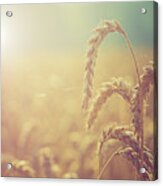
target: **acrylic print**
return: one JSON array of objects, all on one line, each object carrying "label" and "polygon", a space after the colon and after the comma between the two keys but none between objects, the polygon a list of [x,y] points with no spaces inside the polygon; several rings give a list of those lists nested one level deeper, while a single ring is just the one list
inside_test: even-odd
[{"label": "acrylic print", "polygon": [[111,3],[107,2],[97,3],[73,3],[41,4],[1,5],[1,64],[2,94],[1,98],[2,134],[2,158],[1,163],[3,177],[22,177],[92,179],[153,180],[157,179],[157,4],[153,2],[121,2]]}]

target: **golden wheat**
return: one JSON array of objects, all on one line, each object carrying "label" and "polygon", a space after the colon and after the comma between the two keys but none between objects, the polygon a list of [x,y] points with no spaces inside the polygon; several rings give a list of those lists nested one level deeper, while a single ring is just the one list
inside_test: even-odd
[{"label": "golden wheat", "polygon": [[104,104],[105,104],[109,97],[110,98],[113,94],[117,94],[119,95],[126,101],[130,104],[132,96],[132,88],[130,84],[126,82],[123,78],[111,78],[113,79],[109,82],[104,83],[100,89],[100,90],[95,98],[92,102],[93,102],[89,110],[88,114],[87,123],[86,121],[86,126],[88,129],[92,126],[94,122],[97,117],[98,113],[101,109]]},{"label": "golden wheat", "polygon": [[[129,147],[133,149],[133,151],[139,154],[140,154],[141,149],[137,141],[135,136],[134,135],[133,131],[130,130],[125,127],[117,127],[115,128],[111,127],[107,130],[103,131],[103,133],[99,142],[98,145],[97,151],[99,155],[100,155],[102,148],[105,142],[110,140],[113,139],[117,140],[123,143],[124,145]],[[154,170],[154,165],[152,152],[150,150],[147,146],[144,146],[143,155],[144,153],[144,161],[148,167],[149,172],[153,172]]]},{"label": "golden wheat", "polygon": [[103,23],[103,25],[95,29],[95,35],[88,41],[89,47],[88,51],[86,56],[87,58],[85,66],[84,86],[83,91],[83,95],[82,108],[86,110],[87,110],[89,103],[90,99],[92,98],[93,90],[93,86],[94,68],[96,63],[98,50],[99,47],[105,38],[109,33],[113,33],[116,32],[123,36],[127,44],[132,56],[134,62],[137,75],[139,83],[140,84],[140,77],[137,60],[133,50],[131,42],[128,37],[127,34],[122,27],[118,21],[114,20],[105,20]]},{"label": "golden wheat", "polygon": [[93,86],[94,69],[96,62],[98,50],[99,47],[105,38],[109,33],[117,32],[121,34],[126,40],[127,43],[129,47],[132,52],[132,55],[134,59],[134,61],[136,61],[135,56],[132,49],[131,44],[127,36],[127,35],[121,26],[117,21],[111,20],[113,21],[104,21],[103,25],[98,28],[95,29],[95,36],[92,37],[89,41],[89,46],[90,46],[86,56],[87,56],[86,64],[85,67],[84,86],[83,99],[82,103],[82,107],[83,109],[87,109],[89,104],[90,99],[92,98]]},{"label": "golden wheat", "polygon": [[92,96],[93,80],[94,72],[94,68],[96,61],[98,49],[100,45],[104,39],[107,35],[108,34],[116,31],[115,26],[113,22],[108,22],[108,24],[104,24],[100,27],[95,29],[95,36],[94,36],[88,41],[90,48],[89,47],[86,57],[87,55],[87,58],[85,68],[84,86],[84,92],[82,106],[83,109],[87,109],[89,101]]},{"label": "golden wheat", "polygon": [[[141,148],[143,149],[144,135],[143,117],[144,113],[144,103],[146,96],[148,93],[152,84],[153,84],[154,71],[153,70],[153,63],[151,62],[146,66],[145,66],[143,70],[143,74],[140,77],[140,84],[139,84],[135,87],[135,91],[132,92],[134,92],[133,95],[131,107],[131,110],[133,114],[133,117],[132,122],[135,128],[135,132],[137,136],[138,140],[141,144]],[[140,96],[141,93],[141,98]],[[143,157],[142,158],[143,160]]]},{"label": "golden wheat", "polygon": [[67,172],[69,173],[65,173],[63,176],[63,178],[68,179],[75,179],[79,178],[77,174],[78,173],[72,172]]},{"label": "golden wheat", "polygon": [[[127,145],[131,147],[137,152],[139,153],[141,150],[134,133],[132,130],[128,129],[128,127],[123,127],[122,125],[118,125],[120,126],[114,127],[113,126],[106,128],[108,129],[103,130],[100,140],[99,144],[98,145],[98,153],[100,153],[104,143],[109,140],[112,139],[114,139],[119,140],[119,141],[124,143],[124,145]],[[144,148],[150,152],[150,150],[146,147]]]},{"label": "golden wheat", "polygon": [[[150,88],[153,83],[154,72],[153,71],[153,64],[152,62],[145,66],[143,70],[143,74],[140,76],[141,82],[141,84],[136,86],[134,89],[133,94],[132,102],[131,107],[131,109],[133,113],[133,120],[132,122],[134,125],[136,133],[139,134],[143,118],[143,100],[145,100],[146,96],[149,92]],[[140,99],[138,99],[139,96],[139,92],[141,92],[142,102],[140,102]]]},{"label": "golden wheat", "polygon": [[[131,43],[126,33],[120,24],[116,21],[104,21],[104,25],[95,30],[96,34],[89,42],[90,47],[87,54],[87,58],[85,70],[84,87],[83,99],[83,103],[82,107],[87,110],[87,119],[86,123],[87,129],[91,128],[97,117],[99,112],[104,104],[105,104],[108,98],[115,94],[120,95],[125,101],[129,103],[131,108],[131,112],[133,116],[132,120],[133,128],[123,127],[111,127],[107,130],[103,131],[101,139],[98,145],[99,157],[104,142],[110,139],[115,139],[123,142],[124,146],[130,147],[132,148],[132,152],[128,150],[124,151],[123,155],[129,160],[131,161],[138,171],[139,164],[144,165],[144,161],[148,168],[150,173],[153,173],[154,169],[153,155],[150,151],[144,144],[144,120],[143,122],[144,103],[151,86],[153,83],[153,78],[154,74],[153,69],[153,64],[151,63],[143,69],[143,73],[144,74],[140,75],[138,67],[138,63]],[[138,81],[137,85],[133,88],[121,78],[116,79],[112,79],[112,81],[105,83],[100,89],[96,97],[92,100],[93,88],[94,70],[95,64],[97,57],[97,52],[100,45],[107,35],[107,33],[117,32],[121,34],[124,38],[127,44],[134,62]],[[144,180],[150,180],[148,173],[147,171],[145,175],[144,173],[142,176]],[[118,154],[115,151],[112,156],[114,157],[115,154]]]},{"label": "golden wheat", "polygon": [[51,177],[53,176],[52,169],[53,162],[51,149],[47,147],[45,148],[40,149],[37,155],[38,163],[40,165],[38,165],[43,172],[42,173],[44,177]]},{"label": "golden wheat", "polygon": [[11,163],[12,166],[10,171],[11,171],[14,176],[19,177],[19,176],[22,177],[35,177],[35,172],[33,168],[31,167],[30,163],[26,160],[16,160]]},{"label": "golden wheat", "polygon": [[[123,155],[124,159],[125,158],[132,163],[133,167],[134,166],[137,173],[140,177],[141,180],[151,180],[151,175],[148,169],[148,164],[143,164],[141,163],[139,154],[134,151],[133,150],[132,148],[128,147],[127,148],[120,150],[122,151],[117,152],[117,155]],[[140,173],[140,170],[142,167],[145,168],[146,171],[144,173]]]},{"label": "golden wheat", "polygon": [[[106,168],[113,159],[115,156],[120,155],[121,155],[129,161],[130,161],[135,168],[135,169],[141,180],[152,180],[152,173],[149,169],[150,165],[149,166],[148,161],[145,161],[143,165],[141,163],[139,154],[136,152],[130,147],[121,147],[119,148],[114,152],[113,153],[106,162],[103,167],[98,176],[99,180],[101,178],[103,174],[106,169]],[[144,172],[146,173],[140,174],[140,170],[143,166],[144,167],[146,171]]]},{"label": "golden wheat", "polygon": [[[138,155],[134,157],[134,158],[129,161],[131,161],[135,162],[135,158],[137,157],[137,161],[140,161],[141,157],[140,158],[141,153],[141,149],[136,137],[133,131],[128,129],[128,127],[120,127],[122,126],[114,127],[112,126],[107,129],[103,131],[101,138],[98,144],[98,152],[99,156],[100,156],[102,148],[105,142],[109,140],[114,139],[119,141],[123,143],[126,147],[130,147],[130,149],[132,149],[132,152]],[[139,170],[142,166],[146,168],[151,175],[154,171],[154,165],[153,156],[149,148],[145,146],[144,147],[143,154],[144,160],[143,158],[143,163],[141,163],[141,167],[138,167],[140,168],[136,170]],[[111,157],[109,157],[109,161],[107,161],[107,164],[110,164],[109,163],[114,156],[118,154],[117,151],[113,153]],[[100,171],[100,178],[102,174],[107,165],[105,164],[101,172]],[[122,148],[121,146],[120,150]],[[131,155],[130,158],[132,157]],[[119,150],[118,151],[119,153]]]}]

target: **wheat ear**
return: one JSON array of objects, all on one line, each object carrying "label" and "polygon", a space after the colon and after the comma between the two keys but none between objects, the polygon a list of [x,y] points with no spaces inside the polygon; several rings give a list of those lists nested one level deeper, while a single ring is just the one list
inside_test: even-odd
[{"label": "wheat ear", "polygon": [[[132,122],[135,128],[135,132],[137,136],[138,140],[141,144],[142,149],[143,147],[144,136],[143,127],[143,109],[144,104],[143,104],[147,94],[148,94],[149,91],[151,86],[153,83],[153,63],[151,62],[143,69],[143,73],[140,77],[140,81],[142,82],[136,86],[134,91],[133,92],[133,96],[132,100],[131,109],[133,113],[133,118]],[[140,92],[141,94],[141,100],[140,97]]]},{"label": "wheat ear", "polygon": [[141,112],[143,112],[143,102],[140,103],[138,98],[140,90],[142,95],[142,100],[145,100],[147,93],[149,93],[150,88],[153,83],[153,65],[151,62],[150,64],[146,66],[143,70],[143,73],[140,78],[141,78],[141,84],[136,86],[133,91],[133,97],[131,103],[131,108],[133,115],[133,120],[132,122],[135,128],[135,131],[138,135],[140,132],[140,126],[142,122],[142,118],[139,116],[141,116]]},{"label": "wheat ear", "polygon": [[[98,154],[100,155],[103,145],[105,142],[111,139],[113,139],[117,140],[121,142],[126,146],[128,146],[130,147],[136,152],[140,155],[139,158],[140,158],[142,149],[141,149],[140,145],[137,140],[135,136],[133,131],[128,129],[128,127],[109,127],[108,129],[104,130],[101,136],[100,142],[98,144]],[[153,157],[151,152],[149,148],[145,146],[144,145],[143,153],[142,151],[144,159],[142,160],[149,166],[148,168],[149,172],[153,172],[154,171],[153,164]]]},{"label": "wheat ear", "polygon": [[97,57],[98,49],[101,44],[106,36],[110,33],[112,33],[116,32],[122,35],[126,41],[127,44],[129,48],[135,64],[136,71],[138,76],[138,81],[139,79],[139,72],[136,58],[130,41],[127,35],[127,34],[122,27],[117,21],[111,20],[113,21],[104,21],[103,25],[100,27],[95,29],[95,34],[89,41],[89,48],[86,56],[87,56],[85,68],[84,84],[83,99],[82,104],[82,108],[87,110],[89,104],[89,100],[92,98],[93,86],[94,69]]},{"label": "wheat ear", "polygon": [[122,78],[111,78],[113,79],[109,82],[104,83],[100,89],[100,90],[95,98],[92,102],[93,102],[88,112],[88,114],[86,124],[87,129],[89,129],[93,124],[96,119],[98,114],[102,107],[106,102],[113,94],[117,94],[119,95],[126,101],[130,104],[131,103],[132,93],[132,89],[129,83],[128,83]]},{"label": "wheat ear", "polygon": [[[145,162],[145,165],[142,165],[140,161],[140,157],[138,153],[134,151],[133,150],[131,147],[121,147],[113,153],[106,162],[103,167],[98,176],[99,180],[101,178],[106,168],[114,157],[118,155],[121,155],[129,161],[131,162],[134,167],[135,167],[136,171],[140,176],[142,180],[151,180],[150,176],[151,174],[146,167],[150,167],[148,166],[148,162]],[[146,172],[144,174],[140,174],[140,169],[142,166],[146,168]]]},{"label": "wheat ear", "polygon": [[124,144],[129,146],[133,148],[136,152],[139,152],[140,150],[140,148],[136,138],[133,131],[128,129],[128,127],[124,127],[120,126],[116,127],[110,126],[112,127],[109,127],[104,130],[103,131],[101,136],[100,139],[98,146],[98,153],[100,154],[102,148],[104,143],[109,140],[111,139],[115,139],[120,141],[124,143]]},{"label": "wheat ear", "polygon": [[145,173],[140,173],[140,169],[143,167],[149,166],[145,164],[145,166],[141,163],[139,154],[135,152],[134,152],[130,147],[126,149],[121,151],[120,153],[119,151],[119,155],[122,154],[124,158],[125,158],[130,161],[135,168],[138,175],[140,176],[141,180],[148,180],[146,181],[152,180],[151,177],[151,173],[147,170],[149,169],[145,169]]},{"label": "wheat ear", "polygon": [[[134,151],[133,150],[131,147],[128,147],[121,150],[122,151],[117,152],[117,155],[121,155],[129,161],[130,161],[135,168],[137,173],[141,178],[143,180],[151,180],[151,174],[148,170],[148,164],[144,163],[143,165],[141,164],[140,157],[138,153]],[[143,167],[146,168],[145,171],[146,169],[145,173],[140,173],[140,169]]]}]

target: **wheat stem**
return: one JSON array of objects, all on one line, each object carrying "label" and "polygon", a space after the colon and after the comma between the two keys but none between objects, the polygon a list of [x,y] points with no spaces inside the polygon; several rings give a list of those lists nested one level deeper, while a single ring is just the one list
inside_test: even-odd
[{"label": "wheat stem", "polygon": [[102,176],[105,170],[113,158],[114,157],[116,156],[118,152],[123,148],[121,147],[119,147],[116,151],[111,154],[111,155],[105,163],[97,178],[100,179]]},{"label": "wheat stem", "polygon": [[[141,85],[140,75],[138,67],[138,63],[135,56],[134,51],[132,47],[131,41],[129,39],[126,33],[124,34],[124,38],[125,38],[131,53],[131,55],[132,55],[135,66],[137,76],[138,80],[138,83],[140,87]],[[143,127],[144,129],[143,125],[143,121],[142,121],[141,125],[140,126],[140,140],[142,141],[138,141],[141,143],[141,149],[143,149],[144,137],[144,133],[143,129],[144,131]],[[138,98],[141,105],[142,100],[141,97],[141,93],[139,90],[139,94]],[[143,120],[143,119],[142,112],[139,114],[142,116],[140,116],[142,119]],[[142,153],[141,158],[143,161],[143,155]]]},{"label": "wheat stem", "polygon": [[[126,32],[124,30],[122,33],[125,39],[127,44],[132,56],[135,66],[137,77],[139,86],[141,86],[140,74],[138,66],[138,63],[133,49],[130,39],[129,41],[129,37],[128,37]],[[140,144],[142,150],[141,153],[141,159],[143,163],[143,154],[144,138],[144,131],[143,120],[143,116],[141,111],[140,115],[141,119],[140,132],[140,134],[138,134],[138,138],[139,136],[138,140]],[[141,92],[139,92],[139,95],[138,98],[141,105],[142,100],[141,97]]]}]

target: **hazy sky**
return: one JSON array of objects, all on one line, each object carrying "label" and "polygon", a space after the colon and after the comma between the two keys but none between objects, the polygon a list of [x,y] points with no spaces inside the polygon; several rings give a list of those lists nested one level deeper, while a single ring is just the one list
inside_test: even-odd
[{"label": "hazy sky", "polygon": [[[2,26],[2,43],[3,49],[16,53],[30,53],[52,51],[58,52],[61,50],[66,52],[72,49],[83,52],[86,46],[86,42],[90,36],[92,29],[100,24],[104,19],[115,19],[119,20],[131,39],[133,44],[136,46],[152,47],[153,39],[153,2],[139,2],[117,3],[72,3],[50,4],[6,5],[2,6],[1,16]],[[123,42],[119,37],[112,36],[105,44],[109,43],[120,44]],[[6,17],[6,11],[10,9],[13,13],[13,17]],[[143,7],[147,9],[147,14],[141,14],[139,10]],[[111,42],[113,38],[114,42]]]}]

